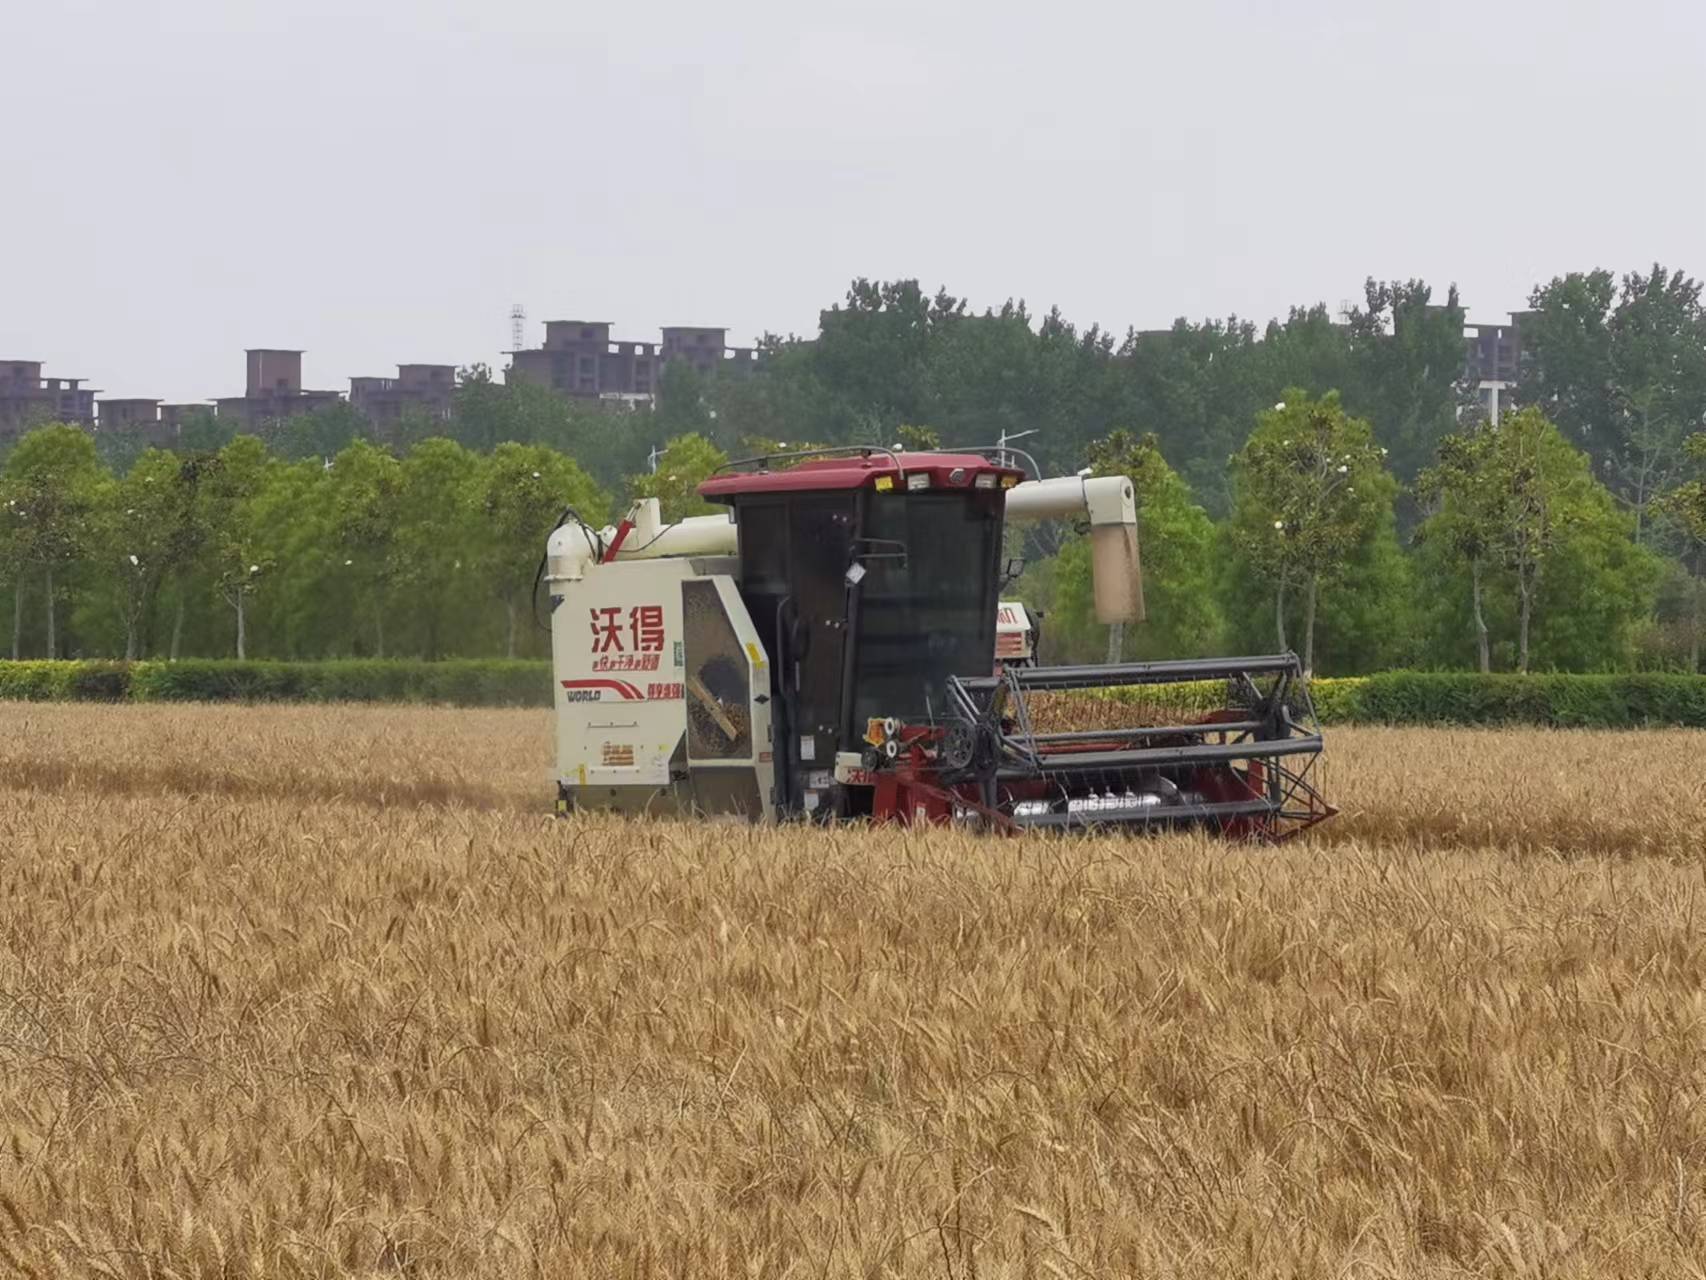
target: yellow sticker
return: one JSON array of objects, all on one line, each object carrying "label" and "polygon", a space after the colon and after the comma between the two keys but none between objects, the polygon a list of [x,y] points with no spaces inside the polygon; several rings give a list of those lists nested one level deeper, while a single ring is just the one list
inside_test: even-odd
[{"label": "yellow sticker", "polygon": [[766,660],[762,650],[756,642],[747,642],[745,648],[752,665],[756,668],[763,668],[766,664]]},{"label": "yellow sticker", "polygon": [[885,739],[882,718],[868,718],[864,740],[874,746],[881,746]]},{"label": "yellow sticker", "polygon": [[892,477],[888,476],[880,476],[875,479],[874,486],[877,491],[882,492],[892,491],[894,487],[894,481]]}]

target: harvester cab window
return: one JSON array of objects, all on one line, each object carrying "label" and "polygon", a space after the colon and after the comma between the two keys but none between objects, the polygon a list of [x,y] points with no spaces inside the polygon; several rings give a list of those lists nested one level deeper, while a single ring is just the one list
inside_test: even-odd
[{"label": "harvester cab window", "polygon": [[846,610],[845,574],[850,560],[855,498],[851,493],[802,493],[776,501],[745,502],[740,507],[741,596],[772,656],[775,691],[786,704],[793,751],[803,760],[820,762],[831,758],[839,726]]},{"label": "harvester cab window", "polygon": [[1002,521],[999,497],[978,492],[958,492],[871,497],[862,537],[905,545],[905,556],[877,555],[865,561],[867,573],[860,586],[853,687],[855,704],[848,725],[861,730],[868,718],[893,717],[919,719],[942,712],[941,700],[947,676],[988,674],[992,667],[998,556]]},{"label": "harvester cab window", "polygon": [[791,504],[789,549],[792,561],[790,627],[784,650],[797,674],[795,728],[801,743],[800,759],[823,762],[832,756],[840,722],[846,607],[845,573],[850,559],[854,500],[852,494],[804,495]]}]

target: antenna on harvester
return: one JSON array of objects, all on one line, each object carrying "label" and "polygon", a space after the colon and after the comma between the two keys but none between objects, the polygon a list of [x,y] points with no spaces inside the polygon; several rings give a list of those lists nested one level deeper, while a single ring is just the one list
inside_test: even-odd
[{"label": "antenna on harvester", "polygon": [[511,351],[519,351],[524,348],[525,340],[525,327],[526,315],[522,304],[517,303],[512,306],[510,313],[511,331]]}]

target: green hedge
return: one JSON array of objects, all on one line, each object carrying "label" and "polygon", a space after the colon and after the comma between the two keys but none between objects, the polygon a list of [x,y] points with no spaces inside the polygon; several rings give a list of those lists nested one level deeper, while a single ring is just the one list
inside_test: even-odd
[{"label": "green hedge", "polygon": [[[1525,725],[1614,728],[1661,726],[1706,727],[1706,676],[1677,674],[1549,674],[1388,672],[1367,677],[1319,678],[1312,683],[1312,700],[1322,723],[1413,725]],[[1218,681],[1160,686],[1132,686],[1094,695],[1184,714],[1207,711],[1221,705],[1225,689]]]},{"label": "green hedge", "polygon": [[464,706],[551,706],[550,664],[541,661],[465,660],[434,662],[403,660],[333,660],[318,662],[237,661],[192,659],[173,662],[36,661],[0,663],[0,700],[26,700],[260,702],[386,702],[450,704]]},{"label": "green hedge", "polygon": [[[487,706],[551,706],[550,665],[539,661],[467,660],[436,662],[401,660],[336,660],[316,662],[185,660],[176,662],[44,661],[0,662],[0,700],[389,702]],[[1312,686],[1314,704],[1323,723],[1494,725],[1508,724],[1617,728],[1668,725],[1706,728],[1706,677],[1675,674],[1583,675],[1390,672],[1367,677],[1317,679]],[[1218,681],[1189,684],[1124,688],[1088,695],[1190,714],[1221,706],[1225,690]]]},{"label": "green hedge", "polygon": [[1367,723],[1396,724],[1429,723],[1471,725],[1525,724],[1570,727],[1621,728],[1666,725],[1706,728],[1706,676],[1650,673],[1625,675],[1428,673],[1390,672],[1354,681],[1316,682],[1320,685],[1352,683],[1353,687],[1322,698],[1322,718]]}]

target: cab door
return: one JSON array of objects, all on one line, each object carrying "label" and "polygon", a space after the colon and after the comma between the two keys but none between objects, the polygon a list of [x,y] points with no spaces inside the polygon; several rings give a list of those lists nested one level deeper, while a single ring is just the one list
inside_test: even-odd
[{"label": "cab door", "polygon": [[770,670],[764,647],[732,576],[714,575],[686,580],[681,585],[685,676],[683,692],[687,716],[687,762],[694,807],[702,813],[736,815],[755,821],[772,819],[775,815]]}]

